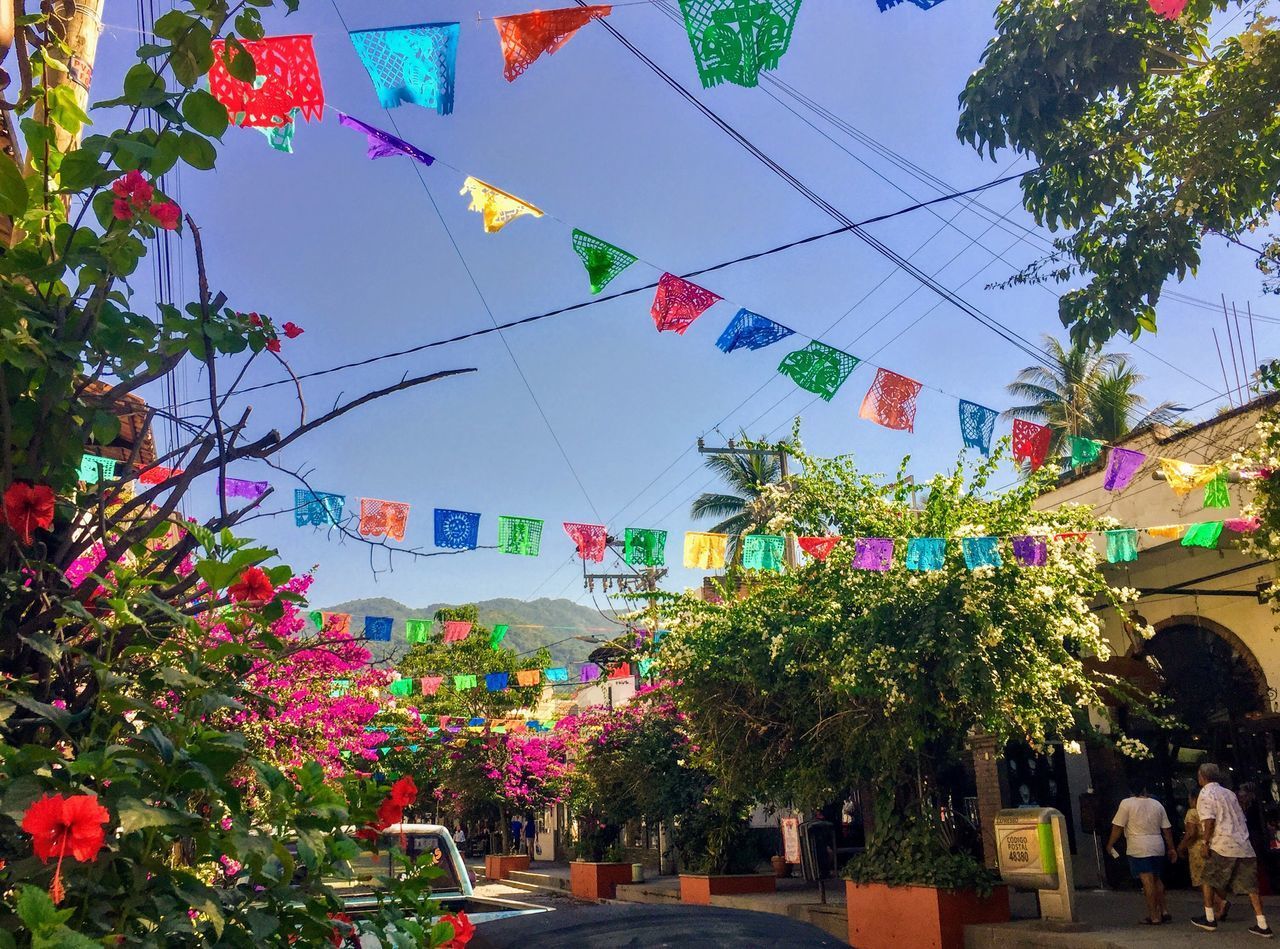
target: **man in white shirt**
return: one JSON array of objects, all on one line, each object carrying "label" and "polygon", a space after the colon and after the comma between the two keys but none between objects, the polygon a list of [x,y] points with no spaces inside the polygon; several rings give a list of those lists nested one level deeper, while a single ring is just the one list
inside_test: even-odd
[{"label": "man in white shirt", "polygon": [[1219,785],[1220,770],[1215,763],[1204,763],[1198,770],[1198,782],[1201,788],[1197,803],[1197,809],[1208,852],[1202,873],[1204,916],[1191,921],[1203,930],[1216,931],[1219,921],[1225,920],[1229,907],[1228,894],[1248,895],[1255,911],[1256,925],[1250,927],[1249,933],[1270,939],[1274,934],[1267,924],[1258,891],[1256,854],[1250,842],[1245,815],[1235,794]]},{"label": "man in white shirt", "polygon": [[1107,845],[1113,856],[1117,855],[1114,848],[1123,832],[1131,874],[1141,882],[1147,908],[1144,924],[1155,925],[1170,921],[1165,900],[1165,891],[1161,876],[1166,858],[1176,862],[1177,854],[1172,837],[1170,821],[1163,805],[1150,797],[1144,784],[1135,783],[1132,795],[1121,802],[1112,823],[1111,834]]}]

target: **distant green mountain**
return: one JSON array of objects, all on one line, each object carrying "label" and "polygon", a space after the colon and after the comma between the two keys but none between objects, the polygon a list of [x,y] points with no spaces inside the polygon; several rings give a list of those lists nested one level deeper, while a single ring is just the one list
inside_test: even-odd
[{"label": "distant green mountain", "polygon": [[[479,623],[489,628],[504,622],[511,627],[502,645],[519,653],[532,652],[543,646],[549,647],[554,663],[561,664],[582,661],[601,643],[620,634],[623,627],[612,624],[595,610],[564,599],[542,598],[528,602],[509,597],[476,602]],[[392,643],[368,643],[376,659],[393,659],[405,653],[404,622],[406,618],[432,618],[440,607],[464,605],[439,603],[412,608],[392,599],[380,597],[352,600],[321,608],[328,611],[352,614],[352,634],[358,638],[362,635],[364,616],[389,616],[394,619]],[[592,638],[598,642],[588,642],[576,637]]]}]

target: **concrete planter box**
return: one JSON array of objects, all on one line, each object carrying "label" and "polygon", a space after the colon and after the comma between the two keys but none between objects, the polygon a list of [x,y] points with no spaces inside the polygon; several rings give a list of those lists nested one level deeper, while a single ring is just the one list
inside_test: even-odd
[{"label": "concrete planter box", "polygon": [[530,866],[530,858],[527,854],[513,855],[501,855],[491,854],[485,856],[485,877],[490,880],[501,880],[506,878],[507,874],[513,871],[527,871]]},{"label": "concrete planter box", "polygon": [[631,863],[599,863],[580,861],[570,862],[570,889],[573,896],[581,899],[595,901],[615,898],[617,884],[628,884],[632,882],[633,869]]},{"label": "concrete planter box", "polygon": [[996,886],[989,897],[980,897],[973,890],[946,890],[923,886],[890,887],[884,884],[857,884],[846,880],[848,941],[855,949],[964,949],[964,927],[971,924],[1008,922],[1010,918],[1008,887]]},{"label": "concrete planter box", "polygon": [[681,900],[685,904],[710,905],[712,896],[725,895],[735,895],[776,892],[776,877],[772,874],[749,874],[715,875],[687,874],[681,873],[680,878],[680,888]]}]

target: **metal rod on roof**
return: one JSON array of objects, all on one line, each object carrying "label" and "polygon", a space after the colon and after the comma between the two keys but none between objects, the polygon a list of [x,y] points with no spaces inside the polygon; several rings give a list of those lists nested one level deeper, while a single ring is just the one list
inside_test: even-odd
[{"label": "metal rod on roof", "polygon": [[1246,394],[1248,388],[1250,377],[1250,370],[1247,364],[1248,358],[1245,350],[1243,336],[1236,304],[1232,302],[1232,311],[1236,334],[1239,343],[1240,355],[1240,360],[1245,386],[1245,391],[1242,391],[1242,403],[1248,401]]},{"label": "metal rod on roof", "polygon": [[1233,365],[1233,371],[1236,377],[1236,392],[1238,393],[1240,389],[1239,368],[1236,360],[1235,347],[1231,332],[1231,327],[1225,295],[1222,296],[1222,302],[1224,318],[1229,344],[1229,349],[1231,361]]},{"label": "metal rod on roof", "polygon": [[1260,364],[1257,353],[1255,327],[1253,315],[1251,311],[1251,305],[1250,301],[1246,301],[1246,308],[1250,329],[1252,354],[1255,371],[1259,368]]},{"label": "metal rod on roof", "polygon": [[1220,343],[1216,333],[1216,329],[1211,328],[1217,351],[1221,369],[1224,380],[1224,390],[1228,397],[1230,404],[1234,407],[1234,399],[1231,394],[1230,384],[1225,369],[1225,363],[1221,352]]}]

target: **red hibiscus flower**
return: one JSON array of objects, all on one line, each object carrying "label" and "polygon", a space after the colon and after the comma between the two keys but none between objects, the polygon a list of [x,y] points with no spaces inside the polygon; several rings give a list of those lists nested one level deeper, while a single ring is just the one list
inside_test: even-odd
[{"label": "red hibiscus flower", "polygon": [[228,593],[233,601],[242,601],[260,603],[268,601],[274,593],[274,589],[270,580],[262,569],[257,567],[250,567],[241,573],[239,581],[228,588]]},{"label": "red hibiscus flower", "polygon": [[460,911],[456,914],[446,914],[441,916],[440,921],[448,923],[453,927],[454,935],[450,941],[443,944],[446,949],[453,949],[453,947],[465,947],[473,937],[475,932],[475,926],[469,919],[464,911]]},{"label": "red hibiscus flower", "polygon": [[293,339],[305,333],[304,329],[291,321],[288,321],[283,324],[283,332],[288,339]]},{"label": "red hibiscus flower", "polygon": [[393,802],[401,808],[407,807],[415,801],[418,794],[418,790],[411,776],[406,776],[397,780],[391,787],[387,800]]},{"label": "red hibiscus flower", "polygon": [[162,203],[155,203],[150,206],[150,214],[156,218],[160,228],[167,230],[174,230],[178,228],[181,212],[179,206],[170,200]]},{"label": "red hibiscus flower", "polygon": [[45,795],[29,807],[22,820],[21,828],[31,835],[34,854],[45,863],[56,857],[57,864],[50,889],[52,900],[58,904],[65,895],[61,879],[61,867],[64,857],[70,854],[76,861],[89,862],[95,859],[106,841],[103,826],[110,818],[109,812],[99,804],[96,795],[84,794],[65,797],[61,795]]},{"label": "red hibiscus flower", "polygon": [[281,350],[281,344],[278,338],[270,338],[266,344],[266,349],[273,353],[279,353]]},{"label": "red hibiscus flower", "polygon": [[24,545],[30,545],[33,540],[33,532],[35,528],[48,529],[52,526],[54,511],[54,493],[48,485],[33,485],[20,482],[15,482],[6,489],[4,496],[4,519],[17,534]]}]

